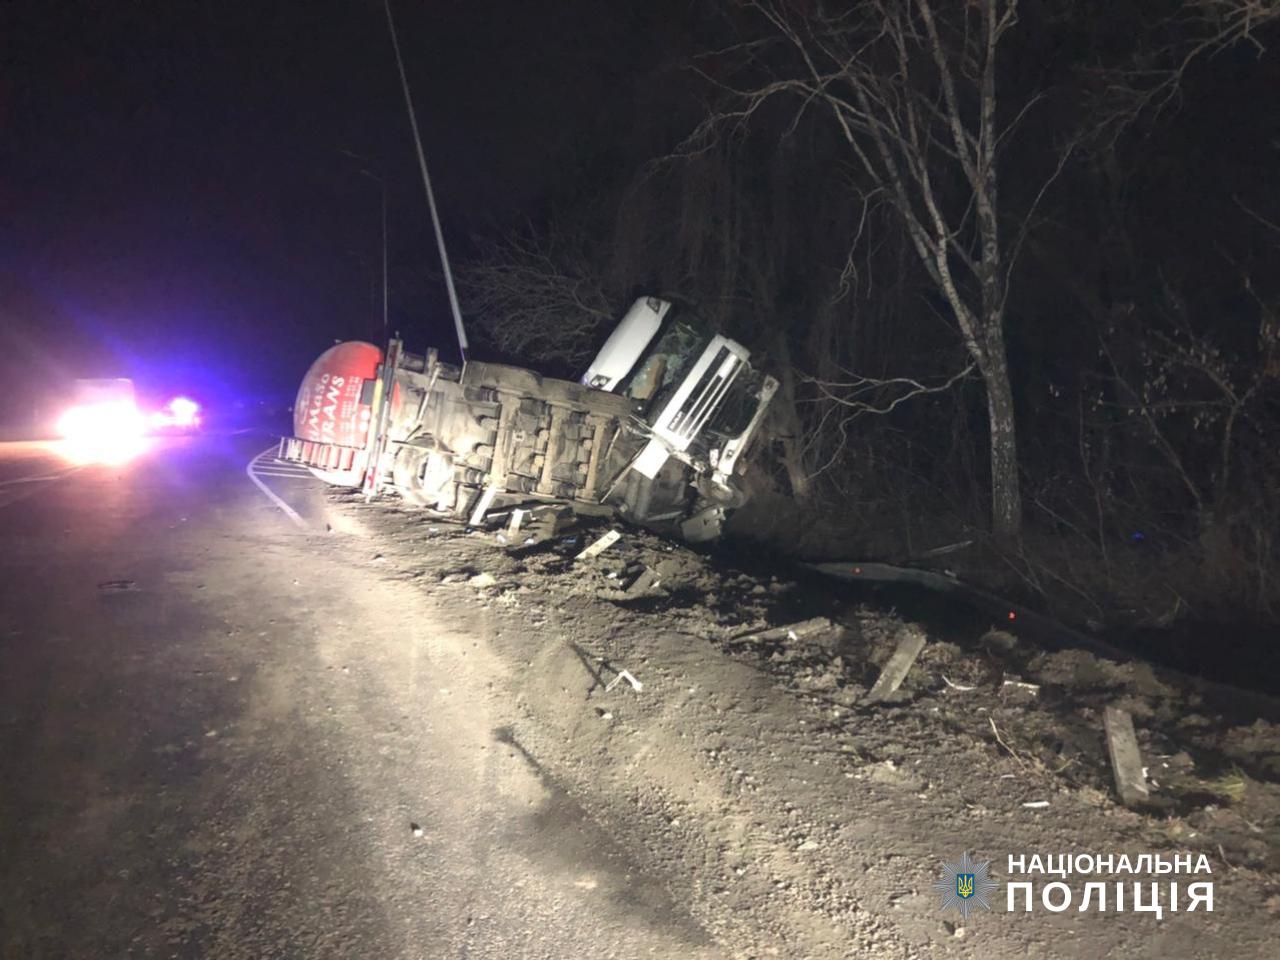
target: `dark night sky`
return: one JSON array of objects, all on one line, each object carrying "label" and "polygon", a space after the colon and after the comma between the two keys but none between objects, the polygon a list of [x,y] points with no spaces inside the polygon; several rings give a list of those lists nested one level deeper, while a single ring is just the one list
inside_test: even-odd
[{"label": "dark night sky", "polygon": [[[430,276],[437,264],[381,4],[372,0],[291,3],[104,2],[5,3],[0,31],[0,303],[8,367],[73,376],[127,373],[158,387],[290,391],[310,359],[334,337],[374,336],[379,191],[340,150],[366,155],[389,182],[393,244],[393,322],[415,339],[449,344],[451,336],[443,290]],[[398,0],[397,21],[437,189],[457,257],[466,257],[468,235],[487,224],[538,212],[582,155],[583,143],[609,142],[625,121],[631,71],[647,68],[645,14],[583,0],[499,3],[494,0]]]},{"label": "dark night sky", "polygon": [[[393,324],[415,345],[451,346],[454,337],[380,0],[209,3],[186,0],[9,0],[0,3],[0,375],[8,381],[125,373],[157,388],[290,393],[309,361],[334,338],[378,337],[379,189],[342,150],[367,156],[388,183],[391,211]],[[595,0],[392,0],[454,260],[465,261],[475,232],[541,217],[556,203],[580,198],[671,146],[647,141],[655,114],[679,113],[683,91],[654,80],[688,43],[697,14],[688,0],[606,3]],[[1238,111],[1254,107],[1232,87],[1236,70],[1253,77],[1244,89],[1267,89],[1253,74],[1276,67],[1244,48],[1202,62],[1194,93],[1145,147],[1144,179],[1160,185],[1146,206],[1164,222],[1169,243],[1201,242],[1223,213],[1247,220],[1221,191],[1238,192],[1258,210],[1273,208],[1253,187],[1271,189],[1276,147],[1275,111],[1244,121]],[[1169,182],[1194,175],[1169,204]],[[1232,144],[1201,161],[1193,150]]]}]

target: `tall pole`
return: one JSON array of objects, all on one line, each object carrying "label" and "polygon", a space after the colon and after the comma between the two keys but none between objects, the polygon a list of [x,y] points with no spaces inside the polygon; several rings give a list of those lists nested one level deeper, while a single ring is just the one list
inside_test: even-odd
[{"label": "tall pole", "polygon": [[443,270],[461,356],[465,365],[467,359],[468,345],[445,243],[418,125],[396,32],[390,0],[383,0],[410,122]]},{"label": "tall pole", "polygon": [[387,342],[389,338],[389,303],[388,260],[387,198],[386,185],[385,180],[380,180],[381,192],[382,257],[382,307],[383,341]]}]

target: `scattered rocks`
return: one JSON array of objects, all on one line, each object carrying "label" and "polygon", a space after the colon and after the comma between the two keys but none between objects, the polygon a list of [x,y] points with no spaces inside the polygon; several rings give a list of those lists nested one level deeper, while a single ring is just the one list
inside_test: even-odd
[{"label": "scattered rocks", "polygon": [[[869,851],[893,848],[895,824],[910,824],[915,841],[963,820],[1005,817],[1011,837],[1070,836],[1100,847],[1144,824],[1183,848],[1219,841],[1232,864],[1280,870],[1276,777],[1280,777],[1280,730],[1266,723],[1232,728],[1217,704],[1200,706],[1156,669],[1104,660],[1086,651],[1045,652],[1010,628],[970,632],[932,629],[898,690],[886,703],[862,700],[903,640],[927,630],[883,605],[820,604],[810,583],[792,584],[746,574],[634,529],[589,563],[572,560],[607,527],[581,529],[578,538],[499,550],[491,538],[455,538],[444,543],[428,572],[484,589],[502,584],[520,602],[524,618],[496,645],[521,663],[520,698],[536,753],[588,797],[598,796],[611,817],[622,804],[629,841],[653,839],[655,855],[689,856],[723,882],[706,887],[717,903],[741,911],[765,884],[773,903],[847,921],[868,898],[837,893],[829,877],[852,878],[877,894],[932,864],[895,862],[879,874]],[[1118,807],[1100,719],[1106,704],[1118,704],[1139,719],[1138,738],[1159,790],[1178,791],[1178,816],[1159,820]],[[932,895],[889,901],[916,923],[927,914],[936,941],[941,927]],[[847,943],[895,943],[880,916]],[[642,697],[618,689],[624,663],[645,681]],[[647,570],[662,583],[628,598],[625,587]],[[709,901],[693,905],[718,936],[728,913],[706,910]],[[883,837],[850,825],[855,817],[886,831]],[[947,940],[965,937],[965,926],[945,924]],[[1223,760],[1217,768],[1194,769],[1205,755]],[[440,591],[470,608],[480,600]],[[587,653],[586,662],[566,646],[570,638]],[[992,720],[1007,746],[992,740]],[[483,599],[491,612],[501,608],[492,596]]]}]

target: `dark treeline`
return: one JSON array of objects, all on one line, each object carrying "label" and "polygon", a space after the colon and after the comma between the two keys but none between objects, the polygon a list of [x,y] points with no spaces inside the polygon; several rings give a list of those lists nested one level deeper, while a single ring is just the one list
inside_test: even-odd
[{"label": "dark treeline", "polygon": [[1074,620],[1161,622],[1188,617],[1272,620],[1280,610],[1280,188],[1280,4],[1263,0],[1098,3],[923,0],[745,0],[663,10],[654,56],[608,124],[629,117],[628,135],[585,143],[545,213],[481,239],[482,257],[463,272],[470,312],[499,349],[565,371],[581,366],[630,296],[652,290],[692,307],[710,323],[749,343],[782,384],[769,438],[758,449],[751,479],[758,507],[740,518],[752,533],[807,553],[863,553],[907,561],[956,540],[974,545],[949,557],[972,575],[1012,582]]}]

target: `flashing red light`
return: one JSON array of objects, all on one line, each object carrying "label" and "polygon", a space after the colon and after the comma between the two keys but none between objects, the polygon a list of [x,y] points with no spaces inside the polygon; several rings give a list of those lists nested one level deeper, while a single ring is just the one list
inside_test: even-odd
[{"label": "flashing red light", "polygon": [[158,430],[176,429],[185,430],[200,426],[201,421],[200,406],[197,402],[186,397],[179,396],[169,401],[162,409],[154,411],[151,415],[151,426]]},{"label": "flashing red light", "polygon": [[1007,615],[1007,619],[1010,621],[1013,621],[1017,619],[1016,611],[1010,610]]}]

